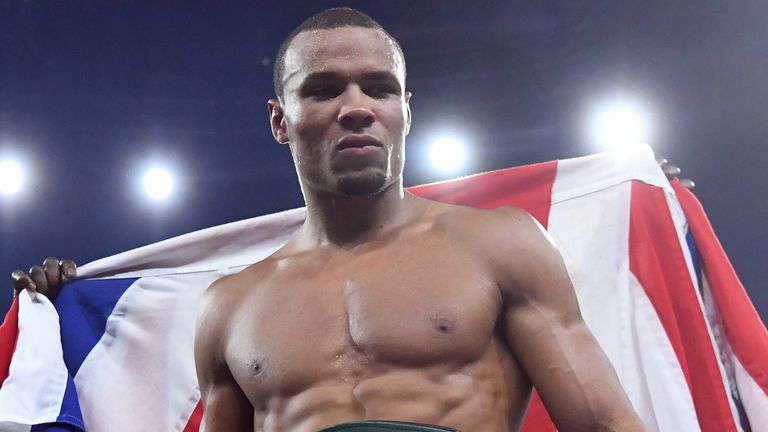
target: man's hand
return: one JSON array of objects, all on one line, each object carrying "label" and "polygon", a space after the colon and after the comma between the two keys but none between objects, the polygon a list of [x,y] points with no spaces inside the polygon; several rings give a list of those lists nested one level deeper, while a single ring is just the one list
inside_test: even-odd
[{"label": "man's hand", "polygon": [[12,272],[11,276],[13,283],[14,295],[18,295],[20,291],[26,289],[33,293],[39,293],[45,295],[51,302],[55,299],[59,292],[63,283],[76,278],[77,266],[72,260],[59,260],[54,257],[48,257],[43,261],[42,265],[36,265],[31,267],[28,273],[20,269]]},{"label": "man's hand", "polygon": [[661,168],[666,177],[670,180],[677,178],[680,184],[689,190],[691,190],[695,187],[695,183],[689,179],[680,177],[681,173],[681,169],[678,167],[670,164],[667,159],[662,157],[658,157],[657,162]]}]

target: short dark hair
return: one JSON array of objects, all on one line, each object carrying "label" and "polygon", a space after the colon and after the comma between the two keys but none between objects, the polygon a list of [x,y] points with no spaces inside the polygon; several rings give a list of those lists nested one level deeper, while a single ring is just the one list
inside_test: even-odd
[{"label": "short dark hair", "polygon": [[279,97],[283,97],[283,80],[285,69],[285,55],[288,48],[293,39],[299,34],[306,31],[324,29],[333,29],[347,26],[369,28],[378,30],[384,33],[392,42],[403,61],[403,66],[405,71],[405,63],[402,49],[396,39],[371,17],[361,12],[351,8],[345,7],[327,9],[314,15],[307,19],[297,27],[288,35],[279,48],[274,64],[273,77],[273,81],[275,93]]}]

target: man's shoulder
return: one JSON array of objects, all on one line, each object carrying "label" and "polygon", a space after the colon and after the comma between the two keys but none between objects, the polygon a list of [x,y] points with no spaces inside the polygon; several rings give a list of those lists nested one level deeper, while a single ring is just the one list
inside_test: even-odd
[{"label": "man's shoulder", "polygon": [[463,242],[494,245],[502,241],[516,240],[515,243],[523,241],[531,235],[541,231],[541,227],[538,223],[529,213],[522,209],[510,206],[499,207],[494,209],[481,209],[463,206],[444,204],[439,204],[435,219],[435,227],[451,237]]},{"label": "man's shoulder", "polygon": [[276,266],[273,258],[269,257],[261,261],[250,265],[238,273],[225,276],[213,282],[204,292],[201,298],[198,315],[202,317],[224,319],[236,309],[248,295],[259,290],[264,284]]},{"label": "man's shoulder", "polygon": [[499,282],[508,285],[505,281],[524,279],[550,264],[552,257],[551,250],[555,249],[554,244],[540,223],[526,211],[515,207],[502,207],[494,209],[479,209],[456,206],[447,206],[435,220],[435,227],[447,237],[477,258],[491,271]]},{"label": "man's shoulder", "polygon": [[205,290],[205,296],[223,299],[233,296],[237,297],[243,295],[245,291],[256,289],[276,270],[276,259],[271,256],[248,266],[240,272],[225,276],[215,281]]}]

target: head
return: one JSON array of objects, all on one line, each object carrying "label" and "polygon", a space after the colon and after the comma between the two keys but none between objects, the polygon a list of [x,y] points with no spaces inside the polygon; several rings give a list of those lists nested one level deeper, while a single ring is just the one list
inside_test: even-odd
[{"label": "head", "polygon": [[370,196],[382,191],[394,183],[401,182],[404,157],[404,141],[410,127],[411,117],[409,105],[410,94],[405,90],[405,63],[399,44],[380,25],[364,14],[347,8],[327,10],[308,19],[290,34],[281,47],[275,62],[274,84],[277,97],[268,103],[272,132],[278,142],[290,146],[304,193],[315,192],[355,196]]}]

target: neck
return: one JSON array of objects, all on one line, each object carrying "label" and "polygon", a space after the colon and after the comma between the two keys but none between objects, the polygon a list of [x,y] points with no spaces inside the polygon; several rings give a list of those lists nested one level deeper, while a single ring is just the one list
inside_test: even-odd
[{"label": "neck", "polygon": [[372,196],[348,196],[331,194],[326,192],[313,192],[305,193],[307,208],[307,217],[302,234],[303,240],[309,244],[355,245],[366,241],[380,233],[404,224],[413,218],[418,210],[414,204],[418,199],[403,190],[402,181],[399,179],[384,190]]}]

